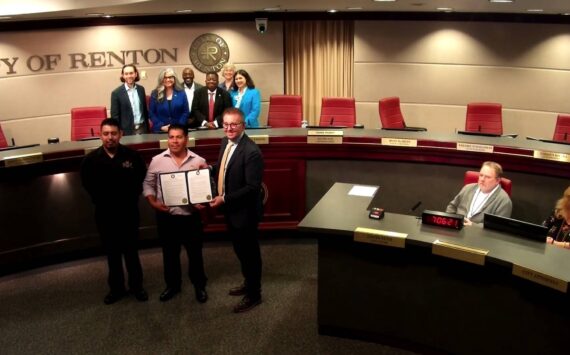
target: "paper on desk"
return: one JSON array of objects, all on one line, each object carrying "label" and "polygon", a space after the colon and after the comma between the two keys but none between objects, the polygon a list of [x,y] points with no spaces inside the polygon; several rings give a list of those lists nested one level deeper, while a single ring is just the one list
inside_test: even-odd
[{"label": "paper on desk", "polygon": [[379,187],[373,186],[354,185],[348,193],[348,195],[359,196],[369,197],[373,197],[376,192],[378,188]]}]

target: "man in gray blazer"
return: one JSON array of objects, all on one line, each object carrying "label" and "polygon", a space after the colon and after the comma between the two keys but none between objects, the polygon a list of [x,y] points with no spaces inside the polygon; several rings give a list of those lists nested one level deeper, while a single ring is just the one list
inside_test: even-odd
[{"label": "man in gray blazer", "polygon": [[500,182],[503,171],[501,166],[497,163],[491,161],[483,162],[480,172],[478,183],[474,183],[465,185],[453,200],[447,205],[446,212],[460,214],[465,216],[464,224],[469,225],[483,222],[484,213],[488,213],[507,217],[511,217],[512,207],[512,203],[509,196],[500,186]]},{"label": "man in gray blazer", "polygon": [[148,112],[148,108],[146,102],[146,95],[144,87],[135,83],[140,80],[138,71],[135,65],[131,64],[123,65],[120,79],[123,84],[114,90],[111,95],[111,117],[119,121],[121,130],[123,131],[123,135],[131,135],[149,133]]}]

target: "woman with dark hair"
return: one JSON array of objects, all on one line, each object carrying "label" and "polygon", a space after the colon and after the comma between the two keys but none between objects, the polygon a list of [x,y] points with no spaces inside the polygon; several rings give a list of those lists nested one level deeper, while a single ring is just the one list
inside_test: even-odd
[{"label": "woman with dark hair", "polygon": [[550,229],[547,234],[546,242],[560,247],[570,249],[570,186],[564,192],[563,196],[557,201],[553,213],[542,224]]},{"label": "woman with dark hair", "polygon": [[258,119],[260,114],[261,104],[261,96],[259,90],[256,89],[253,81],[248,73],[244,70],[241,69],[236,71],[234,78],[234,90],[230,91],[234,107],[238,108],[244,113],[245,121],[245,128],[259,127]]},{"label": "woman with dark hair", "polygon": [[186,94],[179,80],[177,79],[176,74],[172,68],[164,69],[159,73],[157,87],[151,94],[149,112],[150,118],[153,124],[152,132],[167,132],[168,128],[171,123],[177,123],[182,125],[186,125],[189,114],[189,108]]}]

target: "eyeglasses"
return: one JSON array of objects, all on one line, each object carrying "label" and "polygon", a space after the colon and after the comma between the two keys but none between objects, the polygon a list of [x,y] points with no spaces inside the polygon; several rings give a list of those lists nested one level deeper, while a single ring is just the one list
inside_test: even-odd
[{"label": "eyeglasses", "polygon": [[223,128],[226,129],[228,128],[235,129],[240,125],[243,123],[240,122],[238,123],[223,123]]}]

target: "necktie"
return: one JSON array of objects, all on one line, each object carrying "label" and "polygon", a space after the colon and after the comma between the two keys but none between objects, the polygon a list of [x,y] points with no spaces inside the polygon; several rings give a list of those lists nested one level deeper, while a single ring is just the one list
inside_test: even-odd
[{"label": "necktie", "polygon": [[209,122],[213,122],[214,116],[214,93],[210,92],[209,95]]},{"label": "necktie", "polygon": [[225,173],[228,156],[232,146],[235,145],[230,141],[229,140],[227,144],[223,154],[219,169],[218,180],[218,195],[223,196],[224,191],[224,187]]}]

